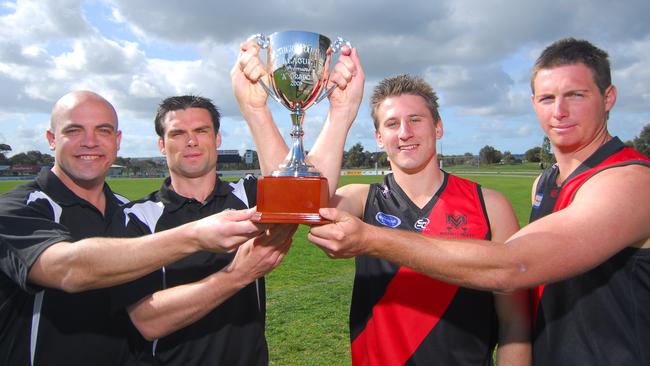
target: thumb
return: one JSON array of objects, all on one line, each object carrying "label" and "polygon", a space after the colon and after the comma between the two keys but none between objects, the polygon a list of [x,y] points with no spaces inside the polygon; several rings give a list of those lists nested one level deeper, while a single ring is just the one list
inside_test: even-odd
[{"label": "thumb", "polygon": [[325,219],[336,222],[336,221],[340,221],[343,215],[337,209],[333,208],[320,208],[319,210],[319,214]]},{"label": "thumb", "polygon": [[248,208],[250,209],[234,210],[226,211],[225,214],[226,218],[227,218],[232,221],[241,221],[250,220],[256,212],[256,208]]}]

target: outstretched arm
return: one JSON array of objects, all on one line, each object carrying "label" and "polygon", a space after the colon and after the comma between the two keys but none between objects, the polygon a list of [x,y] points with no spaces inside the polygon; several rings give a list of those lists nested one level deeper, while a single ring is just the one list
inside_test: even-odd
[{"label": "outstretched arm", "polygon": [[223,269],[197,282],[178,286],[159,291],[142,299],[127,309],[133,323],[146,340],[151,340],[160,338],[199,320],[247,285],[277,267],[290,247],[292,236],[296,229],[296,225],[283,225],[269,230],[266,234],[248,241],[239,248],[233,262]]},{"label": "outstretched arm", "polygon": [[348,257],[363,254],[384,258],[426,274],[434,278],[461,286],[486,290],[506,292],[561,280],[588,271],[628,246],[650,248],[650,206],[638,202],[650,202],[650,169],[638,166],[630,166],[609,169],[594,176],[584,184],[568,207],[531,223],[516,233],[504,243],[476,240],[458,240],[428,237],[405,231],[384,229],[365,224],[355,217],[335,209],[321,209],[321,216],[335,223],[311,228],[308,239],[318,245],[332,257]]},{"label": "outstretched arm", "polygon": [[219,252],[231,251],[250,238],[259,234],[266,226],[255,224],[250,221],[255,209],[237,211],[227,211],[165,231],[136,238],[89,238],[74,242],[60,242],[52,245],[43,251],[30,270],[28,280],[32,283],[42,286],[61,289],[68,292],[76,292],[115,285],[133,280],[199,250],[209,250]]}]

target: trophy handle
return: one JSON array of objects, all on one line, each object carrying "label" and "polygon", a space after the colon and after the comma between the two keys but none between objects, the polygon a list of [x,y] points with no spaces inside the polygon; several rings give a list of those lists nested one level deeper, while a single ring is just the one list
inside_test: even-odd
[{"label": "trophy handle", "polygon": [[[270,41],[269,37],[261,33],[252,35],[247,40],[255,40],[260,48],[261,49],[266,49],[270,46]],[[268,95],[278,103],[282,105],[283,104],[281,100],[275,93],[272,89],[268,87],[264,81],[260,78],[258,81]]]},{"label": "trophy handle", "polygon": [[[345,46],[352,48],[352,43],[347,40],[339,36],[334,42],[331,47],[332,52],[335,53],[339,52],[342,47]],[[335,82],[334,84],[324,92],[317,98],[313,104],[317,104],[318,103],[330,95],[338,85]]]}]

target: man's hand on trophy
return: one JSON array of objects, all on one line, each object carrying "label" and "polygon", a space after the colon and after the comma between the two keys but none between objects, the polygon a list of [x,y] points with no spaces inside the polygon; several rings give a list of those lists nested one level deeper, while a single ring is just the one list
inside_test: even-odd
[{"label": "man's hand on trophy", "polygon": [[233,260],[226,270],[240,273],[236,277],[241,279],[244,285],[253,281],[258,278],[263,276],[278,266],[288,251],[291,245],[293,235],[297,229],[297,225],[274,225],[263,233],[257,237],[248,241],[239,247]]},{"label": "man's hand on trophy", "polygon": [[267,71],[259,56],[260,47],[255,40],[248,40],[240,45],[240,53],[231,71],[231,76],[233,92],[242,111],[246,108],[263,109],[267,108],[267,99],[268,95],[259,83],[259,79],[267,77]]},{"label": "man's hand on trophy", "polygon": [[329,95],[330,107],[330,111],[333,112],[338,109],[344,110],[351,115],[351,120],[355,117],[362,100],[365,80],[365,74],[358,55],[357,49],[344,46],[341,49],[338,61],[330,75],[328,86],[329,87],[335,83],[338,87]]},{"label": "man's hand on trophy", "polygon": [[342,210],[331,208],[321,208],[319,212],[324,219],[331,220],[330,224],[311,226],[307,239],[314,244],[321,248],[329,257],[334,259],[345,258],[350,258],[358,255],[369,254],[366,246],[368,242],[367,238],[372,237],[373,234],[369,232],[374,227],[366,224],[356,217]]}]

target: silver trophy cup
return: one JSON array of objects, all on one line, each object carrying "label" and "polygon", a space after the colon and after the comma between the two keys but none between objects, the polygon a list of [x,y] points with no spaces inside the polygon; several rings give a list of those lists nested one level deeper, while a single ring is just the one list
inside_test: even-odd
[{"label": "silver trophy cup", "polygon": [[316,33],[300,31],[273,32],[270,36],[259,34],[250,37],[256,40],[261,49],[267,49],[267,70],[270,76],[270,87],[260,80],[262,86],[271,97],[291,111],[292,128],[291,132],[292,144],[288,155],[278,171],[274,171],[271,175],[277,177],[288,176],[299,177],[318,176],[321,175],[305,162],[305,157],[303,145],[303,123],[305,110],[327,97],[337,85],[325,89],[329,76],[329,66],[332,54],[338,52],[343,45],[351,45],[340,37],[332,44],[329,38]]}]

